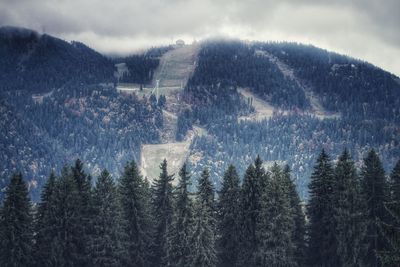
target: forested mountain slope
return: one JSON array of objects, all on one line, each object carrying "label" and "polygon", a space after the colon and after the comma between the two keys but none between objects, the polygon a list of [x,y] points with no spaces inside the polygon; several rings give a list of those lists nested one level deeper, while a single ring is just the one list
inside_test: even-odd
[{"label": "forested mountain slope", "polygon": [[159,141],[159,129],[163,123],[162,111],[157,104],[146,98],[140,99],[133,95],[118,94],[113,87],[97,85],[83,88],[71,88],[69,92],[65,90],[55,90],[51,95],[43,97],[40,101],[32,99],[30,93],[5,93],[1,94],[0,111],[0,144],[1,150],[0,187],[4,188],[11,173],[20,171],[27,176],[33,198],[37,199],[42,185],[45,181],[48,171],[52,169],[59,170],[66,164],[77,158],[82,158],[88,162],[88,167],[93,174],[100,172],[99,166],[105,166],[113,173],[119,173],[126,161],[133,159],[139,160],[141,143],[154,143]]},{"label": "forested mountain slope", "polygon": [[[397,77],[368,63],[332,53],[315,47],[288,43],[246,43],[239,41],[211,41],[204,43],[200,52],[198,66],[184,93],[186,101],[192,105],[190,112],[181,113],[180,120],[185,122],[180,130],[190,129],[191,123],[197,122],[207,127],[210,135],[197,138],[192,145],[192,154],[203,156],[194,163],[194,169],[198,172],[205,166],[211,166],[212,177],[217,180],[222,174],[221,170],[227,168],[229,163],[239,163],[242,167],[258,154],[268,161],[280,161],[287,162],[293,170],[302,197],[307,196],[306,186],[317,151],[324,148],[335,156],[344,148],[349,148],[358,162],[370,147],[377,147],[383,156],[386,169],[392,167],[400,154],[399,145],[400,138],[399,117],[400,85]],[[241,95],[239,88],[246,88],[275,108],[274,114],[271,118],[260,121],[238,119],[253,111],[252,99]],[[340,114],[333,116],[322,116],[316,113],[312,101],[316,101],[327,114]],[[243,174],[244,168],[239,168],[239,172]],[[283,63],[286,69],[281,68]]]},{"label": "forested mountain slope", "polygon": [[83,44],[78,42],[74,42],[70,43],[46,34],[40,34],[34,31],[26,29],[11,27],[0,27],[0,72],[1,90],[27,90],[31,92],[47,92],[67,84],[78,86],[85,84],[91,84],[103,82],[113,82],[114,67],[111,61],[102,55]]},{"label": "forested mountain slope", "polygon": [[[223,171],[232,163],[236,165],[241,177],[245,169],[258,154],[270,164],[275,161],[287,163],[290,167],[301,197],[307,197],[307,186],[313,164],[322,147],[335,158],[345,147],[353,154],[357,167],[367,151],[372,147],[377,149],[388,171],[400,156],[400,87],[399,78],[368,63],[310,46],[288,43],[266,43],[219,40],[201,41],[196,52],[195,68],[183,90],[174,91],[174,97],[160,97],[159,101],[151,93],[155,73],[160,70],[160,56],[175,47],[154,48],[145,53],[110,60],[79,43],[68,43],[50,36],[38,34],[32,31],[12,28],[1,28],[0,33],[0,147],[0,188],[4,188],[13,172],[21,171],[29,182],[32,196],[35,200],[51,168],[58,170],[64,165],[79,157],[86,162],[90,173],[97,174],[101,165],[117,176],[126,162],[133,159],[140,161],[143,145],[160,143],[163,129],[176,129],[176,140],[170,140],[171,144],[182,139],[188,131],[198,126],[205,128],[207,134],[194,136],[186,159],[194,175],[199,175],[205,166],[209,168],[211,180],[219,187]],[[118,92],[115,87],[114,64],[124,64],[128,72],[120,78],[120,82],[147,85],[146,90],[133,91],[128,94]],[[169,126],[163,115],[174,98],[174,114],[178,115],[175,128]]]}]

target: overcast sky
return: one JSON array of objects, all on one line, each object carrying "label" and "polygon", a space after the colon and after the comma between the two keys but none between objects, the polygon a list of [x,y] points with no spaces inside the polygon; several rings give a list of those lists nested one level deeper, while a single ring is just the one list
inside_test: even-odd
[{"label": "overcast sky", "polygon": [[295,41],[314,45],[368,61],[393,73],[400,77],[400,0],[255,0],[50,0],[0,0],[0,25],[20,26],[37,30],[68,40],[78,40],[103,53],[115,53],[124,54],[155,45],[167,44],[179,38],[189,42],[215,36],[226,36],[252,40],[278,40]]}]

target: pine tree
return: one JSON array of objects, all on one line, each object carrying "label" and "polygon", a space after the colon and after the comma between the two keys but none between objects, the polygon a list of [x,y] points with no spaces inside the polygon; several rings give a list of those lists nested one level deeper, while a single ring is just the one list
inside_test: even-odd
[{"label": "pine tree", "polygon": [[345,150],[341,156],[340,156],[335,169],[335,185],[334,190],[335,204],[335,214],[334,218],[336,229],[335,233],[337,244],[337,252],[338,264],[341,266],[362,266],[362,243],[365,231],[364,229],[361,194],[359,180],[354,164],[347,150]]},{"label": "pine tree", "polygon": [[153,212],[153,218],[155,225],[155,229],[153,241],[154,245],[152,250],[154,254],[153,257],[153,266],[161,266],[165,265],[167,254],[168,245],[167,240],[167,234],[171,225],[173,217],[173,190],[172,185],[173,175],[169,175],[167,169],[167,161],[164,159],[163,163],[160,166],[161,172],[159,178],[155,180],[154,184],[152,188],[153,194],[152,204]]},{"label": "pine tree", "polygon": [[396,164],[394,168],[391,173],[390,178],[390,197],[391,201],[398,203],[400,203],[400,159]]},{"label": "pine tree", "polygon": [[151,223],[149,215],[150,213],[147,200],[148,194],[145,182],[140,174],[136,163],[133,161],[126,165],[122,177],[120,178],[118,190],[120,199],[120,203],[122,211],[122,228],[124,236],[123,245],[125,249],[122,261],[122,266],[148,266],[150,261],[151,229],[150,227]]},{"label": "pine tree", "polygon": [[241,222],[240,241],[242,250],[240,262],[240,265],[246,266],[254,264],[254,254],[258,249],[258,244],[259,242],[256,235],[256,226],[260,215],[261,205],[261,198],[262,192],[266,190],[267,182],[267,177],[263,168],[261,159],[258,156],[254,165],[250,164],[245,173],[241,193]]},{"label": "pine tree", "polygon": [[24,182],[21,174],[14,174],[11,178],[9,185],[6,190],[3,206],[1,207],[0,214],[0,266],[28,266],[32,263],[33,257],[32,253],[33,247],[32,241],[33,237],[32,228],[32,222],[31,205],[28,194],[28,190],[25,182]]},{"label": "pine tree", "polygon": [[55,213],[55,190],[57,178],[54,172],[52,171],[45,185],[42,190],[41,201],[38,205],[37,215],[35,229],[36,229],[35,246],[35,260],[36,266],[51,266],[52,250],[52,243],[57,233],[56,230],[56,218],[54,217]]},{"label": "pine tree", "polygon": [[93,234],[90,243],[90,248],[93,265],[98,266],[120,266],[121,249],[121,241],[122,237],[121,232],[121,222],[118,198],[117,197],[117,189],[113,180],[113,179],[107,170],[103,170],[97,180],[93,198],[93,207],[94,215],[92,221],[94,233]]},{"label": "pine tree", "polygon": [[92,203],[91,177],[84,172],[84,167],[82,162],[78,158],[74,165],[71,169],[74,180],[75,179],[77,191],[77,201],[79,204],[76,210],[76,219],[78,220],[77,231],[80,237],[76,244],[78,249],[77,255],[80,266],[91,265],[90,260],[89,253],[89,243],[93,230],[91,222],[91,218],[93,214]]},{"label": "pine tree", "polygon": [[334,178],[333,169],[329,157],[323,149],[318,158],[312,174],[309,186],[310,192],[310,198],[307,209],[309,220],[309,238],[308,257],[309,265],[314,266],[337,266],[335,231],[334,216]]},{"label": "pine tree", "polygon": [[288,165],[285,165],[283,172],[284,177],[284,181],[287,185],[289,192],[290,204],[294,226],[292,233],[292,241],[294,248],[294,258],[296,262],[299,266],[303,266],[305,263],[306,252],[305,235],[306,231],[305,220],[305,215],[302,208],[302,204],[295,185],[292,180],[290,176],[290,169]]},{"label": "pine tree", "polygon": [[378,254],[382,251],[386,250],[387,243],[380,227],[380,223],[386,221],[388,215],[384,204],[388,197],[388,189],[384,170],[381,162],[378,156],[374,150],[371,150],[364,160],[364,165],[362,169],[362,192],[364,196],[364,201],[366,204],[366,235],[365,239],[367,247],[367,253],[365,259],[365,264],[369,266],[381,266],[381,263]]},{"label": "pine tree", "polygon": [[190,257],[192,253],[190,239],[193,227],[193,206],[192,201],[189,195],[188,188],[190,184],[190,176],[185,163],[180,170],[179,175],[179,183],[176,189],[176,201],[174,218],[168,234],[168,249],[167,253],[168,255],[166,265],[179,267],[190,266]]},{"label": "pine tree", "polygon": [[400,266],[400,160],[399,160],[392,171],[390,178],[390,199],[386,204],[385,202],[385,207],[388,212],[390,219],[388,223],[382,222],[381,223],[382,230],[387,241],[389,245],[386,250],[380,253],[380,256],[382,260],[383,266]]},{"label": "pine tree", "polygon": [[80,208],[80,199],[77,187],[76,181],[70,168],[66,166],[62,169],[61,176],[57,179],[54,191],[54,208],[53,212],[55,236],[53,236],[51,244],[51,258],[47,259],[49,262],[49,266],[82,266],[82,251],[80,251],[82,228],[80,219],[77,212]]},{"label": "pine tree", "polygon": [[196,198],[194,225],[193,234],[191,240],[192,247],[191,262],[190,266],[199,267],[211,267],[216,266],[217,260],[215,246],[215,214],[214,191],[213,186],[209,178],[209,173],[207,169],[204,169],[199,180]]},{"label": "pine tree", "polygon": [[291,207],[291,201],[289,193],[289,187],[285,175],[279,166],[275,163],[271,170],[271,174],[268,185],[262,195],[261,202],[261,210],[259,218],[257,222],[257,230],[256,232],[259,243],[255,256],[256,260],[255,266],[297,266],[294,256],[294,246],[292,240],[294,224]]},{"label": "pine tree", "polygon": [[219,253],[218,258],[219,266],[234,267],[238,265],[238,258],[240,251],[240,246],[238,233],[240,229],[240,179],[234,166],[230,165],[224,175],[220,193],[219,191],[218,214],[218,249]]}]

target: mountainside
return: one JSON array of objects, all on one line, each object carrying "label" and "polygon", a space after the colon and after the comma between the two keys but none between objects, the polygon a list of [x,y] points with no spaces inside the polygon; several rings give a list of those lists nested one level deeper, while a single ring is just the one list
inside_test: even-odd
[{"label": "mountainside", "polygon": [[10,27],[0,27],[0,79],[2,83],[1,90],[27,90],[31,92],[47,92],[69,84],[77,86],[83,84],[90,84],[113,81],[114,67],[111,61],[100,54],[81,43],[77,42],[69,43],[57,38],[44,34],[39,34],[32,30]]},{"label": "mountainside", "polygon": [[[80,157],[94,175],[99,173],[98,166],[103,166],[118,176],[127,160],[142,161],[142,166],[151,165],[157,166],[158,162],[148,163],[148,159],[170,158],[173,151],[178,151],[181,158],[173,159],[177,166],[186,160],[195,177],[206,167],[210,168],[211,179],[218,188],[223,173],[231,162],[236,165],[240,176],[258,154],[270,164],[275,161],[289,164],[301,196],[307,197],[307,186],[315,159],[323,148],[335,157],[345,148],[349,149],[359,167],[366,151],[373,147],[381,154],[385,168],[391,169],[400,155],[400,87],[399,78],[368,63],[326,51],[315,47],[289,43],[266,43],[218,40],[205,41],[199,44],[153,49],[144,54],[110,60],[79,43],[68,43],[47,35],[40,35],[31,31],[2,28],[0,32],[0,127],[1,131],[0,186],[5,187],[12,172],[22,171],[30,182],[32,196],[36,197],[51,167],[59,171],[62,165]],[[114,64],[117,64],[120,84],[103,84],[113,80]],[[149,176],[154,176],[154,170],[144,170]],[[158,79],[160,88],[154,88]]]}]

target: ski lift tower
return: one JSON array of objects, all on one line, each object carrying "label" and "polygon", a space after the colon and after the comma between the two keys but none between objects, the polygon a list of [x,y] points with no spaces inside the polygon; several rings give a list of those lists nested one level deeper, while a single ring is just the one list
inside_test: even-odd
[{"label": "ski lift tower", "polygon": [[158,101],[159,97],[159,81],[161,80],[157,79],[156,82],[156,98]]}]

